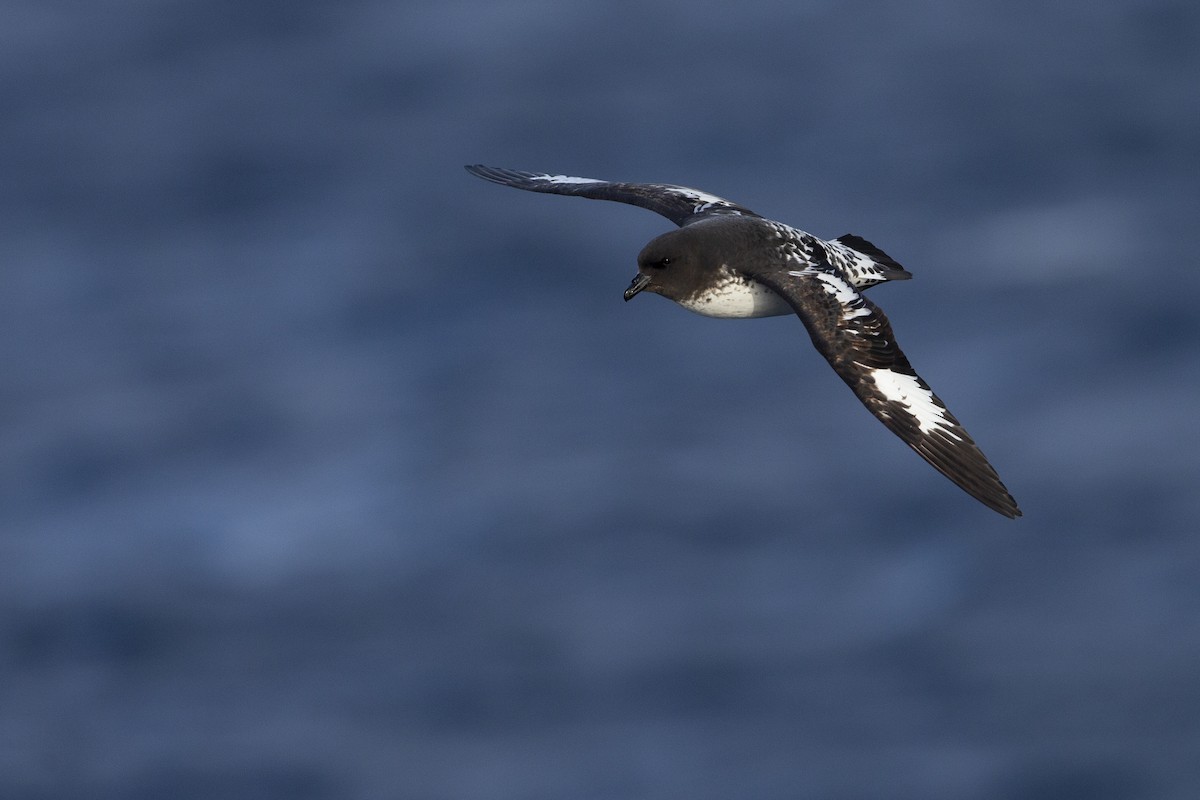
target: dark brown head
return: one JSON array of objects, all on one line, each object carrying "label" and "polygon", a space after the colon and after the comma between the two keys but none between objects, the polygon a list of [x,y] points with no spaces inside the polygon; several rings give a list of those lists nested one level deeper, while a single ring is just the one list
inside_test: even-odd
[{"label": "dark brown head", "polygon": [[713,236],[700,225],[695,225],[673,230],[654,239],[645,246],[638,257],[638,273],[624,294],[626,302],[644,289],[676,301],[694,293],[704,282],[705,276],[711,274],[720,264],[720,253]]}]

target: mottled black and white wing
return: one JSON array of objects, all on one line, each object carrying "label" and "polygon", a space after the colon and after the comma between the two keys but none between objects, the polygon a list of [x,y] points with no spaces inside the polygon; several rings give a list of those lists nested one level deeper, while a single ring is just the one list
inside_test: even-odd
[{"label": "mottled black and white wing", "polygon": [[880,309],[851,286],[843,277],[815,266],[791,271],[771,271],[753,277],[777,292],[797,311],[816,347],[871,412],[937,470],[988,507],[1010,518],[1022,515],[1018,506],[971,437],[925,382],[916,373],[894,339],[888,319]]},{"label": "mottled black and white wing", "polygon": [[467,172],[492,182],[530,191],[567,195],[620,202],[648,209],[665,217],[680,226],[699,217],[715,214],[733,214],[758,217],[754,212],[722,198],[695,189],[667,184],[651,184],[612,182],[580,177],[534,173],[475,165],[467,165]]}]

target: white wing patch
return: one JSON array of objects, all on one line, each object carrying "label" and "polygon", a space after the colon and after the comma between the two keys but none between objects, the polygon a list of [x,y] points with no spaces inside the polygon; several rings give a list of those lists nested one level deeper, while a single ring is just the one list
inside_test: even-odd
[{"label": "white wing patch", "polygon": [[[789,275],[797,277],[814,277],[820,280],[826,292],[831,295],[840,303],[845,306],[850,304],[860,297],[860,296],[849,283],[830,273],[810,268],[797,271],[788,271]],[[861,314],[847,313],[846,316],[861,316]]]},{"label": "white wing patch", "polygon": [[678,192],[697,203],[700,208],[718,205],[730,205],[729,201],[708,193],[684,187],[679,187]]},{"label": "white wing patch", "polygon": [[662,190],[686,199],[694,204],[693,209],[693,214],[701,214],[714,208],[726,208],[732,210],[735,204],[726,199],[698,190],[688,187],[669,185],[658,185]]},{"label": "white wing patch", "polygon": [[934,394],[930,389],[922,387],[917,377],[884,369],[870,369],[869,373],[879,391],[890,401],[905,407],[917,419],[920,429],[927,434],[939,430],[955,439],[959,439],[945,419],[946,410],[934,401]]},{"label": "white wing patch", "polygon": [[537,176],[537,180],[544,182],[556,184],[589,184],[604,183],[605,181],[595,179],[562,175],[553,175],[543,174]]}]

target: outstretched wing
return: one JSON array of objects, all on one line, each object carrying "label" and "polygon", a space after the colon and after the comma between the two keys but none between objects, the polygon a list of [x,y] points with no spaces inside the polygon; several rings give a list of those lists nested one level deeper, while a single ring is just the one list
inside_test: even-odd
[{"label": "outstretched wing", "polygon": [[991,509],[1011,518],[1022,515],[1018,506],[969,434],[914,370],[896,342],[885,314],[840,276],[815,266],[792,271],[773,271],[752,276],[777,292],[792,306],[805,325],[818,351],[824,356],[872,414],[943,475]]},{"label": "outstretched wing", "polygon": [[646,208],[663,216],[680,226],[698,217],[713,214],[734,214],[758,217],[754,212],[724,199],[698,190],[674,185],[612,182],[586,178],[534,173],[475,165],[467,165],[467,172],[492,182],[530,191],[576,196],[620,202]]}]

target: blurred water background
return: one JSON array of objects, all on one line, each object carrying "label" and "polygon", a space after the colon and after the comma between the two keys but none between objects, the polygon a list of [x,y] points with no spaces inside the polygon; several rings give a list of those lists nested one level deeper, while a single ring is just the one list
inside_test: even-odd
[{"label": "blurred water background", "polygon": [[[434,0],[262,3],[223,0],[103,3],[15,1],[0,28],[0,471],[0,798],[60,798],[1140,798],[1200,797],[1200,581],[1197,311],[1200,191],[1200,8],[1189,2],[623,2]],[[1027,514],[1014,523],[974,503],[875,423],[812,349],[799,320],[710,321],[652,296],[621,302],[641,245],[671,224],[640,208],[504,190],[463,172],[472,162],[596,177],[693,185],[823,236],[860,233],[914,271],[915,281],[873,289],[911,359],[978,440]]]}]

